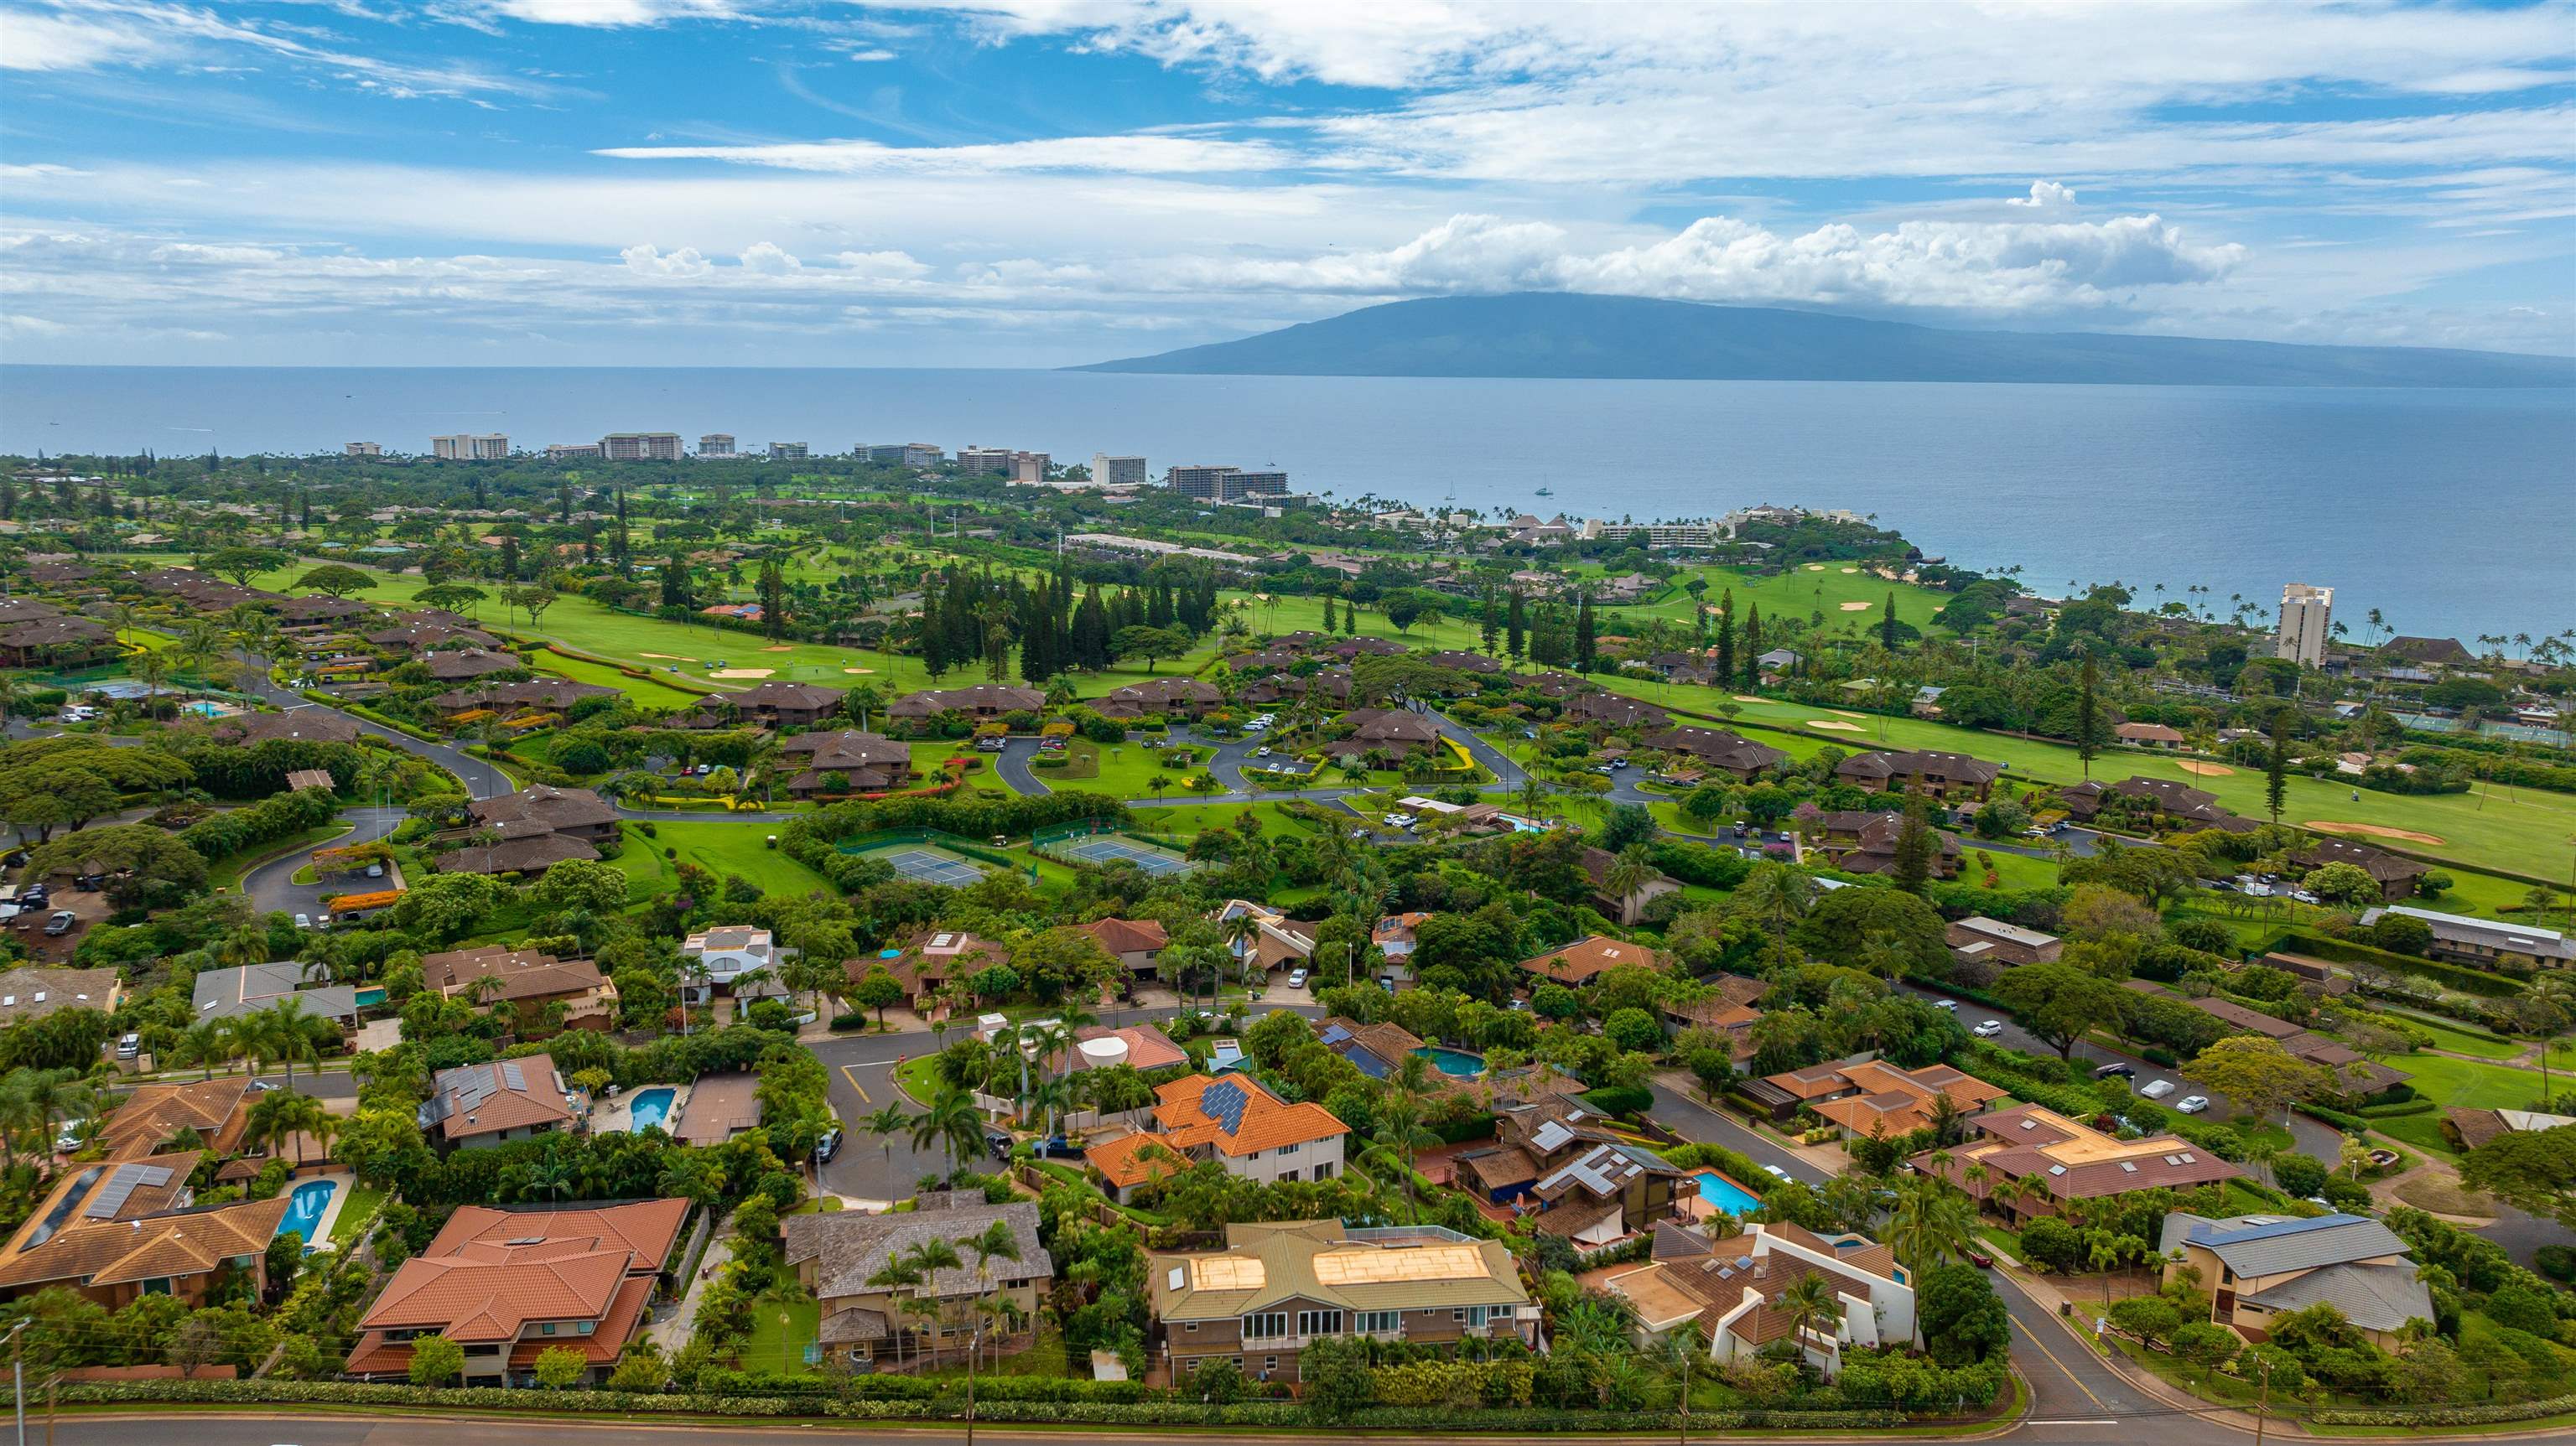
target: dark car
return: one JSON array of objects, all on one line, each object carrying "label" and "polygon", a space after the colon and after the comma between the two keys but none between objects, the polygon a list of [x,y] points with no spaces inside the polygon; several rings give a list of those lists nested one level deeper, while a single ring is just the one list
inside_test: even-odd
[{"label": "dark car", "polygon": [[1972,1247],[1962,1249],[1962,1254],[1967,1262],[1981,1269],[1991,1269],[1995,1263],[1995,1257]]},{"label": "dark car", "polygon": [[1008,1160],[1015,1143],[1013,1137],[1007,1132],[988,1128],[985,1132],[985,1139],[988,1152],[997,1160]]},{"label": "dark car", "polygon": [[2096,1079],[2105,1079],[2113,1077],[2134,1078],[2136,1072],[2134,1067],[2124,1062],[2116,1062],[2098,1068],[2095,1072]]},{"label": "dark car", "polygon": [[41,930],[46,936],[60,936],[66,934],[78,924],[78,916],[68,909],[54,913]]}]

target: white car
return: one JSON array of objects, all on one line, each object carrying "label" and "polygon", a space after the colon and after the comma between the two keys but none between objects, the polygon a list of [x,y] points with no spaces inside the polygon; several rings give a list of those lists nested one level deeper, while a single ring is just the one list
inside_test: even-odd
[{"label": "white car", "polygon": [[1309,970],[1302,968],[1292,971],[1287,983],[1293,989],[1304,989],[1307,985],[1309,977]]},{"label": "white car", "polygon": [[2160,1099],[2172,1093],[2176,1087],[2171,1080],[2157,1079],[2143,1086],[2137,1091],[2140,1096],[2149,1099]]},{"label": "white car", "polygon": [[2206,1097],[2194,1094],[2183,1098],[2174,1107],[2185,1114],[2197,1114],[2206,1110],[2210,1103]]},{"label": "white car", "polygon": [[1793,1177],[1780,1167],[1768,1164],[1764,1164],[1761,1168],[1770,1175],[1783,1182],[1794,1183]]},{"label": "white car", "polygon": [[1274,751],[1271,747],[1265,745],[1255,750],[1253,757],[1260,758],[1267,758],[1272,756]]},{"label": "white car", "polygon": [[1958,1001],[1953,999],[1940,999],[1933,1001],[1933,1007],[1941,1010],[1955,1013],[1959,1006]]},{"label": "white car", "polygon": [[299,929],[309,929],[313,927],[312,920],[308,914],[299,912],[294,917],[294,925]]},{"label": "white car", "polygon": [[1998,1020],[1988,1019],[1974,1026],[1972,1033],[1979,1038],[1995,1038],[2003,1032],[2003,1024]]}]

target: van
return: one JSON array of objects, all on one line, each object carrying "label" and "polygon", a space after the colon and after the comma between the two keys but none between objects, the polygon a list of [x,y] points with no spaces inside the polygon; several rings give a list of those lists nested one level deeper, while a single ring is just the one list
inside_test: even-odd
[{"label": "van", "polygon": [[132,1061],[140,1055],[140,1033],[130,1032],[125,1034],[119,1039],[116,1049],[116,1057],[121,1061]]},{"label": "van", "polygon": [[815,1158],[818,1163],[830,1161],[836,1154],[842,1143],[843,1133],[840,1128],[835,1127],[826,1130],[817,1140],[814,1150]]}]

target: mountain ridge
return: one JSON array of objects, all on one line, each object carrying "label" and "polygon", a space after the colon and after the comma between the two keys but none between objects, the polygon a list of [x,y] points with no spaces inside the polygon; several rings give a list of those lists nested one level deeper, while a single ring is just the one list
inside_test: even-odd
[{"label": "mountain ridge", "polygon": [[1166,374],[1686,380],[2026,382],[2059,384],[2515,388],[2576,386],[2576,358],[2434,348],[2344,346],[2082,332],[1965,331],[1823,312],[1569,293],[1521,292],[1394,301],[1231,341],[1065,368],[1071,371]]}]

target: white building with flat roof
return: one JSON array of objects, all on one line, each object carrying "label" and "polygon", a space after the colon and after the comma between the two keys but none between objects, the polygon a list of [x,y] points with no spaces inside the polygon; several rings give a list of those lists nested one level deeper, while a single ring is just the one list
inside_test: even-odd
[{"label": "white building with flat roof", "polygon": [[1092,483],[1104,486],[1142,486],[1147,484],[1149,477],[1146,458],[1142,456],[1114,456],[1103,453],[1094,453],[1090,461],[1090,474]]},{"label": "white building with flat roof", "polygon": [[510,454],[510,442],[507,434],[462,434],[435,436],[431,439],[433,458],[439,460],[506,460]]},{"label": "white building with flat roof", "polygon": [[2285,587],[2280,605],[2275,656],[2313,667],[2322,665],[2330,636],[2333,589],[2292,582]]}]

